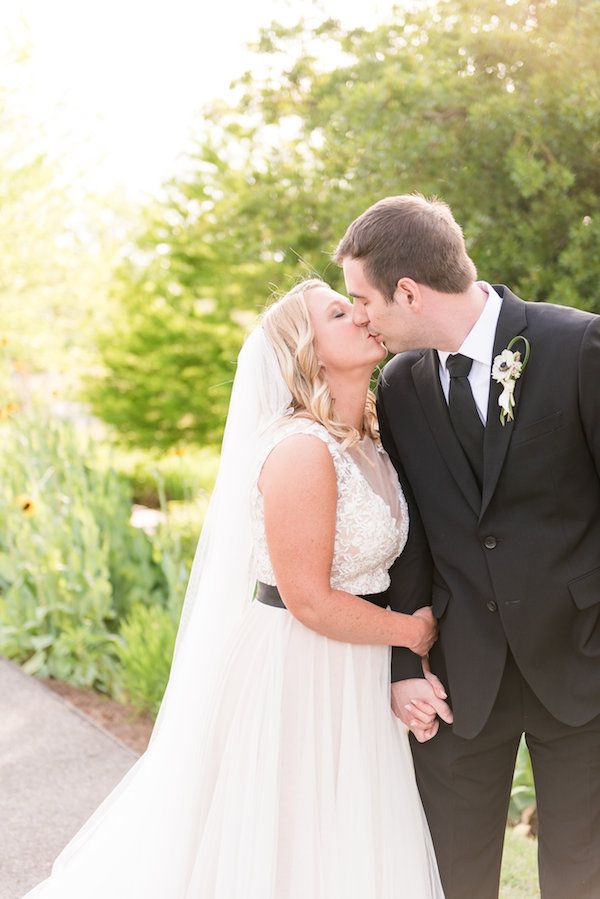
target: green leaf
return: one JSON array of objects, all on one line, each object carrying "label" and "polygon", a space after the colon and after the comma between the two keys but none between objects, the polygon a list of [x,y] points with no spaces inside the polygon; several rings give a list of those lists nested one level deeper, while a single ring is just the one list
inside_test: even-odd
[{"label": "green leaf", "polygon": [[26,662],[21,665],[24,672],[30,675],[38,675],[44,672],[46,657],[44,652],[37,652],[29,658]]}]

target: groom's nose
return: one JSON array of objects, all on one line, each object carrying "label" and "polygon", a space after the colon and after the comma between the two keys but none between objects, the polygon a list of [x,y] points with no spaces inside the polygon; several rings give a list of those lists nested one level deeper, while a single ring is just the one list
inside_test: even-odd
[{"label": "groom's nose", "polygon": [[352,319],[354,324],[358,326],[364,326],[368,323],[369,319],[364,308],[360,304],[354,303],[352,311]]}]

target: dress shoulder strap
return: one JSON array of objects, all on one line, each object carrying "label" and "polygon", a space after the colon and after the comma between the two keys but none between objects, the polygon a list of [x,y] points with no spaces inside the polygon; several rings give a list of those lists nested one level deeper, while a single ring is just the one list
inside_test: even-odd
[{"label": "dress shoulder strap", "polygon": [[271,427],[259,452],[256,476],[257,479],[268,456],[273,449],[286,438],[295,434],[308,434],[320,438],[328,447],[331,454],[337,471],[339,464],[342,460],[342,454],[338,442],[327,430],[323,425],[310,419],[299,416],[288,416]]}]

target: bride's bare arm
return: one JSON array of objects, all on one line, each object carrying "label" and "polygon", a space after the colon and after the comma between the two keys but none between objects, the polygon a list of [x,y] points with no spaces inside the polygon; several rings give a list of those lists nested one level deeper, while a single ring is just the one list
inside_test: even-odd
[{"label": "bride's bare arm", "polygon": [[331,589],[330,580],[335,534],[337,487],[334,465],[328,447],[317,437],[305,434],[289,436],[272,450],[263,467],[259,480],[259,488],[263,494],[267,543],[279,591],[288,610],[306,626],[325,636],[345,642],[404,646],[421,655],[428,651],[436,638],[436,622],[429,610],[409,615],[384,609],[347,592]]}]

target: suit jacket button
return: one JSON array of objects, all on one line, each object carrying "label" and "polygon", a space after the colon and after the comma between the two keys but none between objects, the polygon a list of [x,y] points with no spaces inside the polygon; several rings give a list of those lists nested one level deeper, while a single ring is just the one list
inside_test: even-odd
[{"label": "suit jacket button", "polygon": [[485,538],[484,543],[485,547],[489,549],[494,549],[497,545],[497,541],[495,537],[490,535]]},{"label": "suit jacket button", "polygon": [[497,603],[494,601],[490,601],[485,605],[487,605],[487,609],[491,612],[496,612],[498,608]]}]

